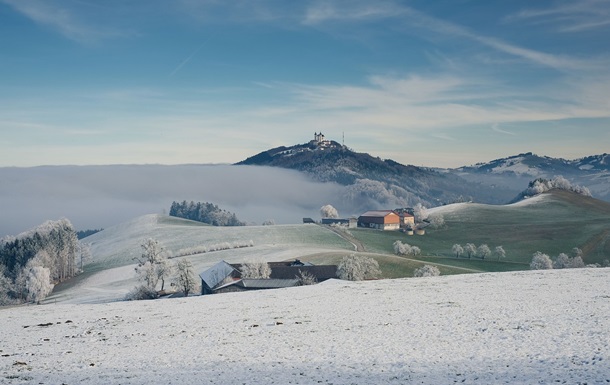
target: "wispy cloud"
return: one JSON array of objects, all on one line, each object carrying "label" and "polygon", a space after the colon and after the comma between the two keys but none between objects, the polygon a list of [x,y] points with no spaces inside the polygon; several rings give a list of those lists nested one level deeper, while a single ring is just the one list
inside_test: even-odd
[{"label": "wispy cloud", "polygon": [[78,7],[68,8],[64,2],[53,0],[0,0],[36,23],[40,24],[55,30],[69,39],[82,43],[89,43],[97,41],[101,39],[117,37],[126,35],[125,31],[122,31],[114,27],[103,26],[84,19],[81,14],[77,11]]},{"label": "wispy cloud", "polygon": [[553,28],[560,32],[579,32],[603,28],[610,26],[610,2],[603,0],[582,0],[580,1],[561,1],[550,7],[544,8],[531,8],[522,10],[519,12],[506,17],[506,21],[525,21],[535,24],[548,24]]},{"label": "wispy cloud", "polygon": [[496,132],[508,135],[515,135],[515,133],[502,129],[498,123],[494,123],[492,126],[492,130]]},{"label": "wispy cloud", "polygon": [[185,59],[170,73],[169,77],[172,77],[185,65],[203,48],[209,39],[208,37],[197,49],[196,49]]},{"label": "wispy cloud", "polygon": [[358,2],[354,4],[341,1],[331,1],[313,5],[308,10],[302,23],[307,24],[317,24],[340,21],[360,22],[385,19],[392,20],[406,28],[416,28],[421,31],[427,31],[447,37],[466,39],[503,53],[526,60],[531,63],[563,71],[580,70],[587,70],[604,67],[608,63],[600,63],[590,60],[583,60],[564,55],[557,55],[519,46],[495,37],[480,34],[467,27],[438,18],[434,17],[410,7],[391,2],[384,3],[380,7]]},{"label": "wispy cloud", "polygon": [[307,25],[312,25],[332,21],[365,21],[375,19],[395,17],[399,14],[404,13],[407,9],[396,5],[392,2],[378,1],[373,3],[362,1],[325,1],[323,2],[317,1],[306,10],[304,18],[302,22]]}]

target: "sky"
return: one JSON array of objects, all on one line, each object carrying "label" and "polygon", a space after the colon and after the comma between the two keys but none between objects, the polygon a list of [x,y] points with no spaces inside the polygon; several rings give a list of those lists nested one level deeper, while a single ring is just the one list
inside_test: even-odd
[{"label": "sky", "polygon": [[186,0],[106,1],[80,0],[0,0],[0,166],[147,164],[234,163],[273,147],[306,143],[317,131],[355,150],[404,163],[434,167],[458,167],[526,152],[569,159],[610,152],[610,2],[606,0],[554,1],[382,0],[376,1]]}]

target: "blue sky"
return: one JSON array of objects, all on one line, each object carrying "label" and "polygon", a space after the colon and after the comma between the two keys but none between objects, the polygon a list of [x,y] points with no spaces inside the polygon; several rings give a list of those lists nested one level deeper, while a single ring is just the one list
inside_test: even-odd
[{"label": "blue sky", "polygon": [[136,1],[110,0],[0,0],[0,166],[33,166],[38,165],[232,163],[274,146],[303,143],[313,138],[314,131],[321,131],[329,138],[344,142],[352,149],[409,164],[446,167],[466,165],[525,152],[571,159],[610,151],[610,0],[554,1],[392,1],[158,0]]}]

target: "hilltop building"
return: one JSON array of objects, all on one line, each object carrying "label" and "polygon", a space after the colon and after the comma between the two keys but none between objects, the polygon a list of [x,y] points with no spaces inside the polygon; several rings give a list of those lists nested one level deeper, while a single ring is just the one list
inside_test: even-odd
[{"label": "hilltop building", "polygon": [[324,133],[320,132],[320,133],[315,132],[314,134],[314,138],[310,143],[315,146],[322,149],[331,147],[335,147],[332,141],[325,139]]}]

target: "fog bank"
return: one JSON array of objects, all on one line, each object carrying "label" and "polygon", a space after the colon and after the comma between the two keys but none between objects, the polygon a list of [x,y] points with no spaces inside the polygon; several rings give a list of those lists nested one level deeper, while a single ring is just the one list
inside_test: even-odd
[{"label": "fog bank", "polygon": [[29,168],[0,168],[0,236],[17,234],[50,219],[68,218],[78,230],[107,227],[141,215],[153,213],[168,213],[172,201],[207,201],[218,205],[224,209],[235,212],[240,220],[258,224],[272,218],[277,223],[299,223],[304,216],[319,218],[319,208],[325,204],[332,204],[340,210],[341,214],[351,215],[350,208],[342,206],[340,198],[345,188],[336,184],[315,182],[296,171],[269,167],[221,165],[112,165],[108,166],[45,166]]}]

